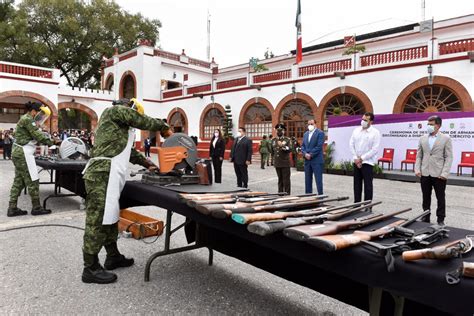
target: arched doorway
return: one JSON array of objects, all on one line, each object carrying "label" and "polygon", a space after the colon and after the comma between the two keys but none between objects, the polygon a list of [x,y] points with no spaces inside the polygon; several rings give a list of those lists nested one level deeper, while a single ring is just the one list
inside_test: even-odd
[{"label": "arched doorway", "polygon": [[411,113],[434,112],[469,111],[473,111],[474,107],[472,103],[472,99],[465,87],[457,81],[448,77],[434,76],[432,84],[429,84],[427,77],[420,79],[407,86],[400,94],[397,99],[394,106],[393,113]]},{"label": "arched doorway", "polygon": [[200,138],[203,140],[209,140],[212,138],[215,129],[219,129],[222,131],[224,123],[225,117],[225,110],[221,105],[216,103],[212,103],[207,106],[203,111],[201,115],[200,124],[201,124],[200,129]]},{"label": "arched doorway", "polygon": [[308,95],[303,93],[298,92],[293,94],[288,95],[280,101],[275,111],[273,125],[275,125],[280,122],[284,123],[286,125],[287,129],[286,135],[290,137],[296,137],[300,142],[307,128],[307,121],[314,119],[319,127],[319,123],[316,118],[317,108],[316,102]]},{"label": "arched doorway", "polygon": [[126,71],[123,75],[120,82],[120,87],[119,94],[120,98],[128,98],[128,99],[137,97],[136,90],[137,85],[136,80],[134,73],[130,71]]},{"label": "arched doorway", "polygon": [[184,111],[180,108],[176,108],[170,112],[167,119],[168,123],[170,126],[173,132],[178,133],[183,133],[187,134],[188,132],[188,123],[187,117]]},{"label": "arched doorway", "polygon": [[26,112],[24,105],[27,101],[38,101],[50,108],[51,112],[50,118],[45,122],[44,126],[48,132],[56,131],[58,128],[58,112],[56,106],[47,98],[39,94],[33,92],[18,90],[12,90],[10,91],[5,91],[0,93],[0,123],[3,129],[9,128],[13,128],[16,124],[21,116]]},{"label": "arched doorway", "polygon": [[249,138],[254,139],[262,139],[263,135],[271,137],[273,129],[273,120],[272,116],[273,108],[269,101],[263,98],[253,98],[246,102],[241,111],[239,119],[239,126],[243,126],[246,130],[246,134]]},{"label": "arched doorway", "polygon": [[59,129],[67,129],[82,130],[93,131],[97,128],[98,117],[96,113],[91,109],[85,105],[77,102],[62,102],[58,104],[59,113],[58,118],[58,123]]},{"label": "arched doorway", "polygon": [[372,103],[365,93],[355,87],[344,86],[332,90],[323,97],[318,110],[318,117],[322,123],[322,127],[327,136],[328,126],[328,117],[331,116],[358,115],[362,115],[366,112],[373,112]]}]

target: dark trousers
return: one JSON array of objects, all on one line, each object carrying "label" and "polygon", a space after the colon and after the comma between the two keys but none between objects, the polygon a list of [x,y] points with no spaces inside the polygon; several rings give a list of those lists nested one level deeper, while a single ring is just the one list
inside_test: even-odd
[{"label": "dark trousers", "polygon": [[237,164],[234,163],[234,168],[237,179],[237,186],[247,188],[248,186],[248,166],[245,164],[241,165]]},{"label": "dark trousers", "polygon": [[218,157],[212,157],[212,163],[213,163],[215,183],[221,183],[222,177],[222,166],[223,160],[222,160]]},{"label": "dark trousers", "polygon": [[3,147],[3,158],[6,159],[8,158],[11,159],[11,156],[12,144],[4,144]]},{"label": "dark trousers", "polygon": [[278,192],[285,192],[289,194],[291,194],[291,174],[290,167],[275,167],[276,172],[278,177]]},{"label": "dark trousers", "polygon": [[437,208],[436,213],[438,221],[444,221],[445,215],[445,198],[446,180],[441,179],[429,176],[421,176],[421,186],[423,198],[422,204],[423,210],[427,210],[431,209],[431,202],[432,188],[434,188],[435,193],[437,200]]},{"label": "dark trousers", "polygon": [[145,147],[145,157],[150,157],[150,147]]},{"label": "dark trousers", "polygon": [[312,179],[314,174],[314,178],[315,177],[318,194],[321,195],[323,194],[323,184],[322,175],[323,171],[324,163],[320,163],[315,161],[309,160],[305,160],[304,164],[305,178],[305,193],[312,193],[313,191],[313,181]]},{"label": "dark trousers", "polygon": [[373,166],[368,164],[363,164],[361,168],[358,168],[354,163],[354,181],[353,185],[354,193],[354,202],[360,202],[362,197],[362,185],[364,188],[364,200],[372,200],[373,196]]}]

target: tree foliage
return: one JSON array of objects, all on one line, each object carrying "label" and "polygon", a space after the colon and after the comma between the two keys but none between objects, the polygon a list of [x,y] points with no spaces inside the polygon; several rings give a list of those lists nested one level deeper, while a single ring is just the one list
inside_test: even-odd
[{"label": "tree foliage", "polygon": [[97,87],[100,81],[100,68],[103,55],[112,56],[116,46],[121,52],[135,48],[139,39],[149,39],[154,46],[157,42],[161,25],[160,20],[152,20],[144,18],[141,14],[131,14],[122,10],[114,1],[100,0],[85,1],[73,0],[24,0],[16,6],[13,0],[2,0],[0,4],[0,60],[29,64],[60,69],[61,75],[65,77],[70,86]]}]

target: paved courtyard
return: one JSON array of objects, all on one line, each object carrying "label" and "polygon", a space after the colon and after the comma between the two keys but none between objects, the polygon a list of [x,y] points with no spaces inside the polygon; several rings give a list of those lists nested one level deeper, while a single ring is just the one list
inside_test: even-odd
[{"label": "paved courtyard", "polygon": [[[146,259],[164,245],[164,238],[160,237],[154,243],[148,244],[131,239],[121,238],[118,245],[124,254],[134,257],[136,264],[130,268],[117,270],[118,282],[110,285],[84,285],[80,280],[82,269],[82,230],[62,227],[40,227],[0,232],[0,314],[211,314],[243,314],[266,315],[272,314],[345,315],[365,315],[365,312],[216,252],[213,267],[207,265],[207,250],[199,250],[160,258],[154,262],[151,274],[151,282],[144,283],[143,274]],[[0,224],[0,230],[28,225],[61,224],[84,227],[84,212],[81,208],[81,199],[76,197],[52,199],[48,202],[53,214],[40,217],[25,216],[18,218],[7,218],[6,212],[10,187],[13,179],[13,164],[9,161],[0,160]],[[409,207],[414,209],[408,216],[421,210],[420,184],[374,179],[374,200],[384,201],[376,210],[387,211]],[[473,187],[447,186],[447,225],[470,229],[474,229]],[[251,165],[249,172],[251,190],[277,191],[277,179],[273,166],[263,170],[257,165]],[[344,176],[324,175],[325,193],[331,196],[352,196],[352,178]],[[292,194],[304,194],[304,173],[292,170]],[[156,207],[140,207],[134,209],[164,221],[166,212]],[[223,181],[231,185],[235,183],[232,165],[225,161],[223,168]],[[172,240],[172,247],[186,245],[184,233],[178,232]],[[29,197],[21,196],[19,208],[31,210]],[[40,189],[43,198],[52,192],[52,185],[42,185]],[[177,225],[185,219],[177,215],[172,225]],[[41,177],[48,181],[49,175],[42,171]],[[102,263],[105,255],[101,253]]]}]

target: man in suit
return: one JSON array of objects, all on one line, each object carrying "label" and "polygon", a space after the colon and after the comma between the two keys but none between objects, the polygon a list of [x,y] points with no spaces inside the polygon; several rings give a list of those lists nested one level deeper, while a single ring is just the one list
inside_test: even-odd
[{"label": "man in suit", "polygon": [[[437,218],[437,223],[444,226],[445,210],[445,192],[447,179],[449,175],[453,159],[451,138],[447,135],[440,132],[439,130],[442,124],[442,119],[436,115],[428,118],[427,129],[427,134],[420,138],[418,148],[415,167],[415,175],[421,178],[421,186],[423,198],[422,206],[424,211],[431,209],[431,200],[432,188],[434,188],[437,200],[437,208],[436,212]],[[429,223],[430,219],[428,215],[423,220]]]},{"label": "man in suit", "polygon": [[323,146],[325,137],[324,132],[317,128],[314,120],[308,120],[308,131],[304,133],[303,139],[303,143],[301,147],[302,153],[305,160],[304,162],[305,178],[305,193],[312,193],[313,188],[312,181],[313,173],[316,180],[316,183],[318,194],[323,194],[323,183],[322,176],[324,164],[323,155]]},{"label": "man in suit", "polygon": [[240,127],[237,134],[237,137],[234,142],[231,152],[230,157],[230,161],[233,162],[236,175],[237,179],[237,186],[247,188],[248,186],[248,166],[251,162],[252,152],[252,142],[245,134],[245,128]]}]

